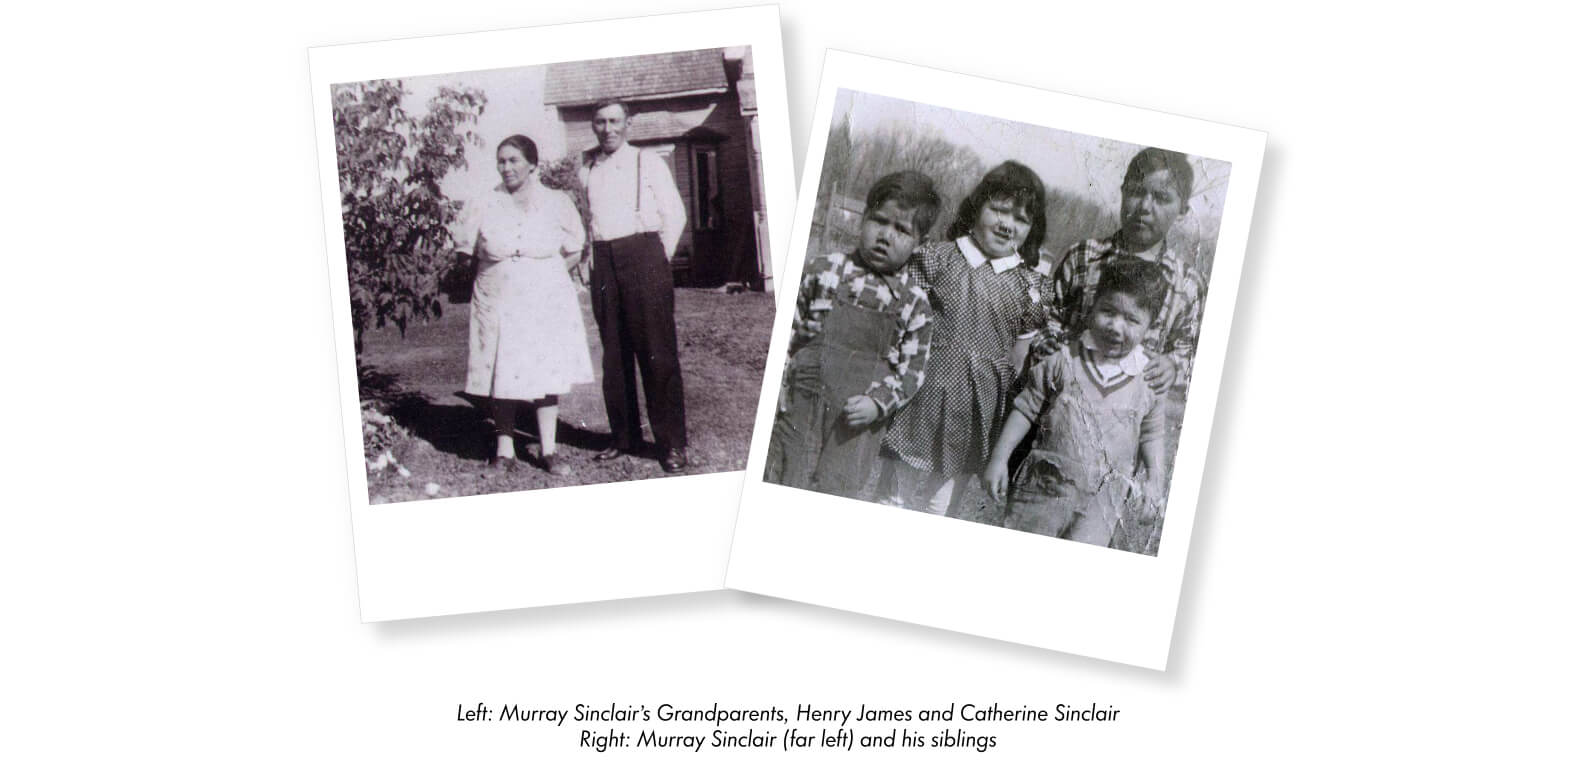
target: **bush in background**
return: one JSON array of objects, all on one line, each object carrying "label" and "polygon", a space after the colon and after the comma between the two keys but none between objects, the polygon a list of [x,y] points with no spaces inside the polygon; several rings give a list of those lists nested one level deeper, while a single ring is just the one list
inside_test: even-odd
[{"label": "bush in background", "polygon": [[408,91],[398,79],[335,85],[332,92],[336,146],[353,326],[358,357],[365,331],[394,323],[403,335],[410,322],[440,316],[441,281],[450,268],[453,239],[448,227],[458,216],[462,204],[443,195],[438,183],[453,170],[466,167],[465,145],[481,145],[480,139],[470,128],[485,109],[486,96],[477,89],[441,88],[420,118],[409,115],[403,104]]}]

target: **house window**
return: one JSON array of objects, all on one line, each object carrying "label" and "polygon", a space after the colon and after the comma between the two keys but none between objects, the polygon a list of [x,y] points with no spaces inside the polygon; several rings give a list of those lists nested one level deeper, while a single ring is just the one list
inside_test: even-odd
[{"label": "house window", "polygon": [[694,211],[692,215],[693,227],[698,230],[710,230],[719,229],[722,224],[721,195],[718,177],[717,151],[714,146],[698,146],[692,146],[694,178],[692,207]]}]

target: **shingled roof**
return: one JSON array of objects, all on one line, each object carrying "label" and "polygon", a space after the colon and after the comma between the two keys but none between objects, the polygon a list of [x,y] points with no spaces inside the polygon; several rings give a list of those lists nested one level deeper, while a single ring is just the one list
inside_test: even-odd
[{"label": "shingled roof", "polygon": [[726,92],[728,85],[722,49],[708,49],[551,64],[546,73],[544,105],[556,106],[588,105],[607,98],[643,99],[685,93]]},{"label": "shingled roof", "polygon": [[726,140],[727,136],[710,128],[690,124],[665,111],[654,113],[638,113],[630,120],[626,140],[635,144],[671,140],[682,137],[697,142],[721,142]]}]

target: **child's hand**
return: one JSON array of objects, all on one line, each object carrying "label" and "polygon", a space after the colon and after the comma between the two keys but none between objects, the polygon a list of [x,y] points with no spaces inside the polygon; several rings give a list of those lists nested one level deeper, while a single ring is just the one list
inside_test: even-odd
[{"label": "child's hand", "polygon": [[843,413],[849,426],[857,428],[866,426],[876,421],[880,415],[879,406],[868,396],[864,395],[852,396],[847,400],[843,409]]},{"label": "child's hand", "polygon": [[991,499],[999,501],[1005,497],[1008,485],[1007,464],[993,457],[986,467],[981,477],[984,486]]}]

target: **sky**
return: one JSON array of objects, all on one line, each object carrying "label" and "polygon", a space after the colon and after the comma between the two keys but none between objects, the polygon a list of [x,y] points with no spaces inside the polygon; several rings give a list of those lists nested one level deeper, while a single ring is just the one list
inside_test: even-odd
[{"label": "sky", "polygon": [[425,104],[444,86],[478,88],[486,94],[487,103],[482,115],[473,129],[481,138],[483,145],[467,147],[468,168],[453,173],[442,182],[444,192],[454,198],[464,199],[473,198],[492,189],[499,181],[493,156],[498,143],[512,134],[523,134],[535,141],[541,161],[557,160],[567,153],[562,127],[543,105],[546,65],[445,74],[407,78],[402,81],[409,92],[405,100],[407,112],[417,117],[426,111]]}]

